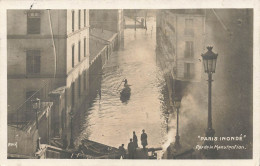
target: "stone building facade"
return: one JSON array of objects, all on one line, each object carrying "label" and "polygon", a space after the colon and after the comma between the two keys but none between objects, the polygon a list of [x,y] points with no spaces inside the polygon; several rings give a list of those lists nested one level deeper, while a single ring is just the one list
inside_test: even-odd
[{"label": "stone building facade", "polygon": [[[7,50],[8,68],[8,122],[18,123],[17,112],[21,114],[27,111],[31,104],[30,100],[37,97],[43,102],[53,101],[53,108],[50,112],[50,123],[47,127],[50,133],[47,143],[52,138],[56,137],[61,140],[65,135],[70,135],[70,118],[69,113],[75,111],[84,100],[88,94],[89,88],[89,78],[88,74],[89,64],[89,10],[82,9],[80,10],[7,10],[7,42],[8,52]],[[19,121],[24,121],[21,116],[19,116]],[[34,113],[29,120],[33,121]]]},{"label": "stone building facade", "polygon": [[180,94],[184,92],[173,92],[173,90],[179,89],[180,91],[184,89],[178,87],[194,82],[200,82],[201,78],[202,70],[202,63],[201,54],[203,51],[205,43],[205,18],[203,10],[197,10],[174,9],[170,10],[159,10],[157,13],[157,27],[156,31],[157,43],[157,62],[164,72],[164,73],[171,98],[173,95],[171,93]]}]

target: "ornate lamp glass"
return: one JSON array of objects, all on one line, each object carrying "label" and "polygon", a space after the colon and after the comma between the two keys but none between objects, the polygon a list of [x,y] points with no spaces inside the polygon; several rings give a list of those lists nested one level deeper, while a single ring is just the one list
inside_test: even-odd
[{"label": "ornate lamp glass", "polygon": [[208,46],[207,48],[208,50],[207,52],[201,55],[203,59],[203,61],[204,69],[205,73],[215,73],[216,67],[216,63],[218,54],[217,54],[213,52],[212,51],[213,47],[212,46]]},{"label": "ornate lamp glass", "polygon": [[174,105],[176,108],[180,108],[181,102],[181,98],[179,97],[175,97],[174,100]]},{"label": "ornate lamp glass", "polygon": [[38,98],[36,98],[32,100],[32,105],[33,109],[40,109],[40,99]]}]

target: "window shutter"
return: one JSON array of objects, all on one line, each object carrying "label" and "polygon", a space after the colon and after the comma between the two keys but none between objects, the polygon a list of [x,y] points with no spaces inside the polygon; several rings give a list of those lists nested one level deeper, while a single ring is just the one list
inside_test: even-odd
[{"label": "window shutter", "polygon": [[35,64],[34,69],[35,69],[34,73],[40,73],[41,63],[41,57],[39,56],[34,56],[35,63],[33,64]]}]

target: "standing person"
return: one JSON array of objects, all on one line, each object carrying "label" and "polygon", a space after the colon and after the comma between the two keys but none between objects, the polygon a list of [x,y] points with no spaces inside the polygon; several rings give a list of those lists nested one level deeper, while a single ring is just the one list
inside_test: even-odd
[{"label": "standing person", "polygon": [[126,150],[124,149],[124,145],[123,143],[120,147],[119,145],[120,159],[122,156],[122,159],[124,159],[126,154]]},{"label": "standing person", "polygon": [[143,147],[143,150],[146,148],[144,147],[148,145],[147,140],[147,133],[146,135],[144,128],[142,131],[143,133],[141,135],[141,143]]},{"label": "standing person", "polygon": [[128,156],[129,159],[134,159],[134,153],[135,151],[134,144],[132,140],[132,138],[131,138],[129,143],[128,144],[128,154],[129,158]]},{"label": "standing person", "polygon": [[135,149],[138,147],[138,141],[137,137],[135,133],[135,131],[133,131],[133,141]]}]

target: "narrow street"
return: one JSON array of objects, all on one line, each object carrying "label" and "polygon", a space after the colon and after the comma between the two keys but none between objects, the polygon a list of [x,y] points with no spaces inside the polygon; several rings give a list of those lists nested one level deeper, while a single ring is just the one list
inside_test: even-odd
[{"label": "narrow street", "polygon": [[[89,108],[81,110],[82,114],[76,118],[74,123],[81,123],[79,124],[74,124],[79,127],[77,130],[75,144],[79,145],[81,140],[85,138],[111,146],[117,147],[124,143],[126,148],[130,138],[132,138],[133,131],[135,131],[138,138],[138,144],[140,148],[141,146],[140,136],[143,128],[148,135],[148,147],[161,147],[166,140],[166,124],[164,112],[166,111],[164,98],[162,93],[165,83],[162,73],[156,65],[155,53],[156,35],[156,26],[154,18],[150,18],[147,23],[148,27],[147,31],[144,29],[136,29],[136,33],[134,29],[126,29],[124,33],[124,48],[121,48],[118,52],[114,52],[103,69],[101,85],[101,99],[98,93],[95,100],[91,103]],[[130,99],[126,102],[122,102],[120,99],[120,92],[124,86],[122,80],[127,79],[131,89],[131,94]]]}]

